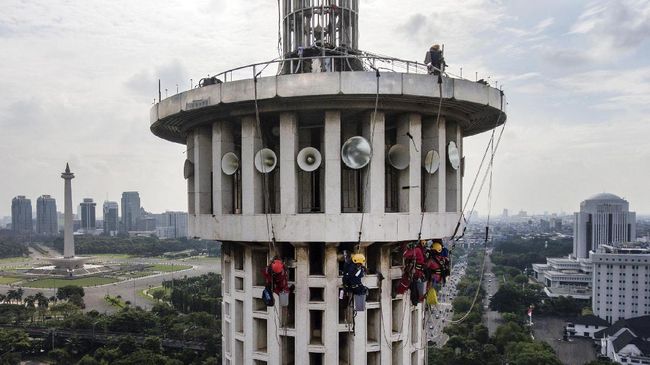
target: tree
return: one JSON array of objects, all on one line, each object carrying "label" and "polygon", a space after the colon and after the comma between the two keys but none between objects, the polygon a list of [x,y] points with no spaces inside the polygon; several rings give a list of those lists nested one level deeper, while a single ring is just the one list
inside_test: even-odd
[{"label": "tree", "polygon": [[498,348],[499,352],[503,352],[508,344],[512,342],[527,342],[531,340],[527,332],[522,327],[515,323],[511,322],[505,323],[505,324],[498,326],[493,337],[493,342]]},{"label": "tree", "polygon": [[53,360],[54,360],[56,365],[67,365],[71,363],[71,357],[70,355],[65,349],[61,348],[57,348],[52,350],[48,353],[48,356]]},{"label": "tree", "polygon": [[3,354],[11,352],[18,352],[26,350],[30,348],[31,344],[27,333],[22,330],[14,329],[4,329],[0,328],[0,354]]},{"label": "tree", "polygon": [[85,356],[81,358],[77,365],[101,365],[101,363],[89,354],[86,354]]},{"label": "tree", "polygon": [[549,345],[543,342],[517,342],[508,344],[505,351],[509,364],[516,365],[561,365],[561,363]]},{"label": "tree", "polygon": [[85,293],[83,287],[74,285],[67,285],[62,287],[58,288],[56,295],[57,299],[60,300],[68,300],[71,296],[76,294],[80,297],[84,297]]},{"label": "tree", "polygon": [[145,349],[150,351],[154,353],[160,353],[162,349],[161,342],[160,338],[152,336],[149,336],[145,338],[142,347]]}]

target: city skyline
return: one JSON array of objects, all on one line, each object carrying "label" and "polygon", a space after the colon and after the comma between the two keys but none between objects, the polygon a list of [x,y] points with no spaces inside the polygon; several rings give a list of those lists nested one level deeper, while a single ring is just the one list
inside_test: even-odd
[{"label": "city skyline", "polygon": [[[152,211],[187,210],[184,179],[180,171],[185,158],[184,146],[166,143],[150,134],[147,111],[157,93],[157,78],[162,80],[162,97],[186,90],[201,78],[241,65],[277,57],[277,24],[275,2],[228,2],[221,0],[207,0],[194,3],[172,2],[163,7],[152,1],[135,4],[90,2],[56,6],[49,3],[9,1],[0,19],[0,45],[6,50],[0,73],[7,86],[0,91],[0,125],[3,129],[0,152],[6,159],[5,173],[13,178],[0,181],[0,216],[10,216],[10,199],[21,194],[33,198],[47,193],[62,202],[62,193],[55,178],[63,162],[69,161],[79,175],[72,201],[78,202],[85,197],[116,201],[122,191],[137,190]],[[503,207],[532,212],[570,211],[586,196],[604,192],[616,194],[633,203],[630,208],[640,215],[650,214],[650,197],[643,182],[650,179],[650,172],[639,168],[650,159],[650,148],[645,136],[650,134],[648,88],[650,50],[647,14],[650,4],[639,1],[592,1],[527,3],[474,0],[462,7],[451,1],[431,3],[421,0],[398,12],[374,0],[361,3],[361,49],[421,62],[425,51],[434,42],[444,43],[449,72],[474,79],[475,74],[503,87],[509,99],[508,112],[509,119],[495,163],[493,201],[492,215],[499,215]],[[469,137],[464,144],[467,162],[464,192],[468,192],[488,136]],[[487,214],[485,191],[476,209]],[[47,141],[25,143],[41,135],[48,135]],[[218,20],[220,28],[205,25]],[[153,11],[161,16],[148,17]],[[236,41],[230,35],[241,35]],[[164,42],[164,48],[153,46]]]}]

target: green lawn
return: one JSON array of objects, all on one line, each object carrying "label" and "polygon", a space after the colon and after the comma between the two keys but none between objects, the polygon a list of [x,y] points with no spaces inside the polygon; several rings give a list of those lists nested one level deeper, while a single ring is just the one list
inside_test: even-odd
[{"label": "green lawn", "polygon": [[126,259],[135,257],[129,254],[90,254],[89,256],[95,257],[103,259]]},{"label": "green lawn", "polygon": [[11,284],[19,281],[23,279],[12,277],[4,276],[6,277],[0,277],[0,284]]},{"label": "green lawn", "polygon": [[82,277],[84,278],[72,279],[39,279],[34,281],[28,282],[24,282],[23,286],[27,287],[38,288],[57,288],[68,285],[87,286],[92,286],[112,283],[119,281],[113,278],[99,277]]},{"label": "green lawn", "polygon": [[158,264],[147,267],[148,272],[149,271],[166,272],[172,272],[184,270],[192,268],[192,266],[188,265],[169,265]]},{"label": "green lawn", "polygon": [[25,262],[30,260],[30,258],[26,257],[12,257],[10,258],[0,258],[0,265],[5,264],[23,262]]}]

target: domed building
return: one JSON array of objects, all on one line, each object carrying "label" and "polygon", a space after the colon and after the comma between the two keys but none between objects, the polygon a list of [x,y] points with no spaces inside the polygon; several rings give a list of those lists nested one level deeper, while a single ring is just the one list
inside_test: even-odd
[{"label": "domed building", "polygon": [[580,212],[573,213],[575,217],[574,224],[574,238],[573,257],[578,259],[589,258],[589,251],[596,251],[600,245],[605,244],[617,245],[623,243],[629,242],[634,240],[636,236],[636,217],[635,212],[629,212],[629,203],[616,195],[609,193],[601,193],[592,196],[580,203]]}]

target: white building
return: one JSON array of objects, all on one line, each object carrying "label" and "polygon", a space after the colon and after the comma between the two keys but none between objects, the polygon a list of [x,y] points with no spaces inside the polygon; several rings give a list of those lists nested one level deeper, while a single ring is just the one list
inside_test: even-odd
[{"label": "white building", "polygon": [[586,315],[574,319],[567,323],[566,330],[569,335],[573,336],[582,337],[586,337],[594,339],[596,338],[596,333],[597,333],[609,327],[610,327],[610,323],[601,318],[594,315]]},{"label": "white building", "polygon": [[545,293],[550,297],[570,296],[577,299],[583,299],[588,300],[592,296],[591,287],[592,278],[591,271],[591,263],[587,260],[583,260],[579,261],[571,258],[547,258],[547,264],[533,264],[534,278],[539,282],[545,285]]},{"label": "white building", "polygon": [[629,211],[629,203],[625,200],[613,194],[605,193],[601,193],[593,196],[582,202],[580,206],[580,212],[574,213],[575,218],[574,223],[574,241],[573,256],[578,259],[590,257],[588,252],[597,250],[600,245],[605,244],[611,244],[615,245],[634,241],[636,236],[636,220],[635,213]]},{"label": "white building", "polygon": [[597,251],[591,253],[591,260],[593,264],[593,288],[592,307],[594,314],[612,323],[618,320],[641,316],[650,314],[650,249],[618,247],[607,245],[601,245]]},{"label": "white building", "polygon": [[[414,62],[370,56],[358,51],[359,0],[316,0],[305,2],[282,1],[284,59],[242,68],[202,80],[200,86],[160,101],[151,108],[151,131],[159,137],[188,146],[183,174],[187,180],[190,237],[222,241],[223,303],[223,364],[424,364],[427,342],[422,324],[424,313],[422,304],[411,305],[407,294],[391,297],[393,283],[401,277],[402,257],[394,249],[407,240],[450,237],[462,215],[463,138],[492,129],[505,121],[503,92],[487,85],[444,76],[439,79]],[[368,272],[363,282],[369,289],[366,310],[353,314],[351,307],[338,296],[341,285],[339,258],[344,250],[365,253]],[[265,283],[262,270],[276,254],[291,262],[288,281],[296,286],[285,307],[267,307],[261,298]]]},{"label": "white building", "polygon": [[184,238],[188,237],[188,213],[175,211],[167,211],[161,214],[155,214],[156,224],[156,236],[161,239],[178,238]]},{"label": "white building", "polygon": [[619,320],[610,327],[606,329],[596,333],[596,337],[600,339],[601,349],[601,355],[606,356],[613,361],[622,364],[650,364],[650,316],[646,315],[625,320]]}]

